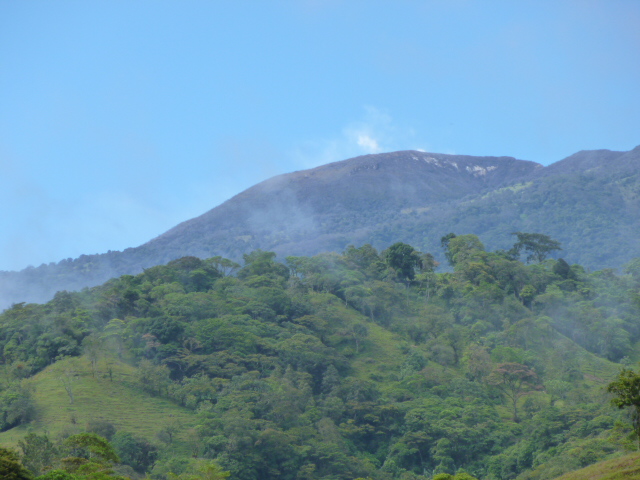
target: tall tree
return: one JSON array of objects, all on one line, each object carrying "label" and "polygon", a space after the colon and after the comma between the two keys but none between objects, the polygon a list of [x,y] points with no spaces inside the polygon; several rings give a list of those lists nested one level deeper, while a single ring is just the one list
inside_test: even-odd
[{"label": "tall tree", "polygon": [[482,261],[486,255],[484,246],[478,237],[472,234],[467,234],[454,237],[449,240],[447,254],[451,264],[457,270],[464,267],[468,264],[474,262]]},{"label": "tall tree", "polygon": [[267,276],[275,278],[281,278],[288,279],[289,275],[289,269],[284,265],[275,261],[276,254],[273,252],[269,252],[260,250],[256,250],[248,254],[243,255],[245,266],[237,272],[238,278],[245,279],[253,275],[263,276]]},{"label": "tall tree", "polygon": [[90,360],[92,375],[95,379],[96,368],[97,368],[98,361],[103,352],[103,339],[93,333],[83,339],[82,344],[84,352],[88,359]]},{"label": "tall tree", "polygon": [[400,280],[405,281],[410,281],[414,279],[416,270],[422,268],[422,259],[420,253],[411,246],[401,242],[397,242],[389,247],[384,253],[385,259],[388,265],[393,269]]},{"label": "tall tree", "polygon": [[640,376],[631,370],[627,369],[622,369],[614,381],[607,386],[607,391],[616,396],[610,402],[615,406],[621,409],[627,407],[632,407],[632,419],[634,430],[638,440],[638,450],[640,450]]},{"label": "tall tree", "polygon": [[498,365],[487,378],[487,383],[495,387],[511,402],[513,410],[513,421],[518,422],[517,403],[520,398],[531,393],[538,388],[538,378],[535,372],[528,366],[516,363],[503,363]]},{"label": "tall tree", "polygon": [[20,463],[18,454],[6,448],[0,446],[0,477],[4,480],[31,480],[33,475]]},{"label": "tall tree", "polygon": [[25,436],[22,440],[17,442],[22,451],[22,460],[25,466],[35,475],[39,475],[52,465],[55,458],[58,453],[56,445],[50,440],[46,434],[40,436],[32,432]]},{"label": "tall tree", "polygon": [[456,236],[457,235],[451,232],[441,238],[441,245],[445,252],[445,257],[447,258],[448,262],[452,267],[453,265],[453,256],[449,248],[449,246],[451,239],[455,238]]},{"label": "tall tree", "polygon": [[516,235],[518,240],[514,245],[510,251],[514,258],[518,258],[523,250],[528,254],[526,258],[527,262],[535,261],[539,263],[545,260],[549,254],[553,251],[562,249],[559,242],[544,234],[535,233],[513,232],[512,235]]}]

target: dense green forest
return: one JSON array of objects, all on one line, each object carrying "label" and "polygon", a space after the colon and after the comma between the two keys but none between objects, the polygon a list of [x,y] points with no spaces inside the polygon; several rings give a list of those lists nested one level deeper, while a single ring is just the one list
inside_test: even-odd
[{"label": "dense green forest", "polygon": [[[439,479],[545,480],[636,448],[630,413],[613,408],[605,388],[623,367],[633,367],[640,338],[640,259],[630,262],[621,275],[612,270],[590,271],[547,256],[560,251],[560,245],[544,235],[517,233],[512,249],[488,252],[476,235],[447,235],[440,241],[452,271],[439,273],[434,257],[400,242],[381,252],[368,245],[310,257],[289,257],[281,264],[273,253],[258,250],[244,256],[244,266],[222,258],[186,257],[76,293],[60,292],[48,304],[16,304],[0,315],[0,443],[21,431],[16,452],[0,448],[0,469],[16,467],[16,478],[59,480],[114,478],[274,480]],[[122,425],[125,407],[93,420],[69,415],[63,429],[46,424],[46,403],[54,394],[38,395],[39,384],[60,392],[73,408],[81,408],[80,377],[100,396],[98,385],[129,385],[140,398],[176,409],[168,420],[142,432]],[[105,403],[118,401],[116,392]]]}]

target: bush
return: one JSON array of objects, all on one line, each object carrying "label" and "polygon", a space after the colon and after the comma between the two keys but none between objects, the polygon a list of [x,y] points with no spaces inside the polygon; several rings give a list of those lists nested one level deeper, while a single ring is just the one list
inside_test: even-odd
[{"label": "bush", "polygon": [[91,420],[87,422],[86,431],[90,433],[94,433],[111,441],[116,432],[115,426],[111,423],[104,420],[98,419],[96,420]]},{"label": "bush", "polygon": [[154,463],[158,456],[157,447],[150,443],[146,440],[141,438],[135,437],[131,434],[126,432],[119,432],[114,435],[112,444],[117,453],[120,458],[121,463],[128,465],[138,472],[143,473],[149,469]]}]

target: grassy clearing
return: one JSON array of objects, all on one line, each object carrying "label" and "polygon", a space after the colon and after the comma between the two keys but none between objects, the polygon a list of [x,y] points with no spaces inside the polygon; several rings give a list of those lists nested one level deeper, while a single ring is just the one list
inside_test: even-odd
[{"label": "grassy clearing", "polygon": [[580,470],[569,473],[557,478],[556,480],[640,480],[640,453],[635,453],[595,464]]},{"label": "grassy clearing", "polygon": [[401,353],[399,347],[400,339],[389,331],[372,322],[367,322],[368,333],[364,348],[365,354],[355,357],[352,361],[352,366],[356,377],[363,380],[371,380],[372,375],[379,377],[385,377],[392,373],[399,373],[404,357]]},{"label": "grassy clearing", "polygon": [[[36,418],[29,424],[0,433],[0,444],[13,446],[29,432],[41,433],[45,431],[51,436],[84,431],[88,420],[102,420],[110,422],[119,430],[129,432],[153,441],[156,434],[167,425],[175,423],[181,425],[183,431],[195,423],[195,417],[191,411],[178,406],[167,400],[149,396],[135,387],[133,383],[134,367],[115,360],[110,360],[111,379],[107,373],[107,362],[102,360],[93,376],[89,361],[83,358],[69,358],[55,363],[33,377],[29,381],[35,388],[35,400],[37,408]],[[63,379],[71,378],[71,387],[74,399],[72,404],[64,386]]]},{"label": "grassy clearing", "polygon": [[398,347],[401,340],[398,336],[374,322],[364,315],[348,307],[341,300],[327,294],[314,294],[311,298],[311,302],[316,305],[326,302],[320,315],[329,322],[335,322],[344,327],[350,324],[359,323],[366,325],[368,333],[361,343],[360,352],[356,353],[353,345],[353,356],[350,361],[353,376],[362,380],[371,380],[371,375],[385,375],[393,371],[398,372],[404,359]]}]

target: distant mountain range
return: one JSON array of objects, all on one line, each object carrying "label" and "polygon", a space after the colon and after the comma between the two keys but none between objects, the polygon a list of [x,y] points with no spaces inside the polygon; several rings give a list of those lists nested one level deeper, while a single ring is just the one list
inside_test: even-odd
[{"label": "distant mountain range", "polygon": [[0,272],[0,309],[17,302],[46,301],[58,290],[74,290],[99,284],[114,276],[139,273],[146,268],[188,255],[207,257],[218,255],[240,261],[243,254],[259,248],[276,252],[279,256],[315,254],[324,251],[343,251],[349,244],[360,245],[368,242],[380,250],[397,241],[404,241],[443,260],[439,239],[448,232],[477,234],[489,249],[508,248],[515,242],[511,232],[518,231],[544,233],[561,242],[564,250],[558,256],[594,269],[619,267],[640,254],[640,150],[639,146],[627,153],[604,150],[582,151],[546,167],[536,163],[508,157],[481,157],[405,151],[362,156],[298,172],[277,176],[254,186],[198,217],[184,222],[139,247],[98,255],[83,255],[76,259],[13,272]]}]

